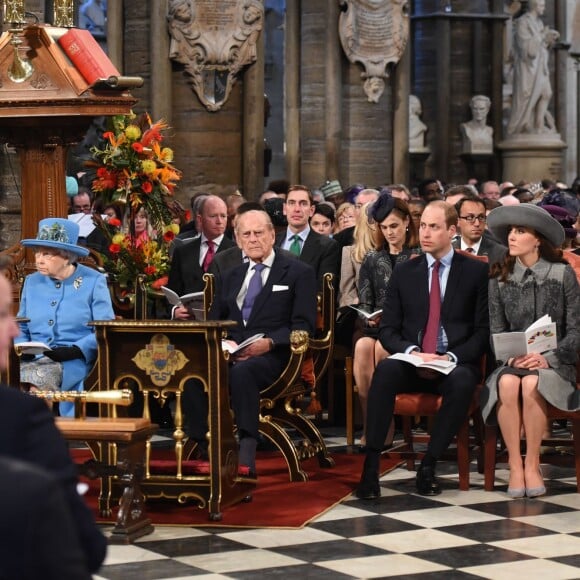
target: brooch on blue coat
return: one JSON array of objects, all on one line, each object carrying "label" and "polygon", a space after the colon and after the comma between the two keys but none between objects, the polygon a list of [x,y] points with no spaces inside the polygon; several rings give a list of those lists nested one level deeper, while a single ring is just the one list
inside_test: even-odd
[{"label": "brooch on blue coat", "polygon": [[73,283],[73,287],[77,290],[81,287],[83,281],[83,277],[82,276],[78,276],[80,277],[75,278]]}]

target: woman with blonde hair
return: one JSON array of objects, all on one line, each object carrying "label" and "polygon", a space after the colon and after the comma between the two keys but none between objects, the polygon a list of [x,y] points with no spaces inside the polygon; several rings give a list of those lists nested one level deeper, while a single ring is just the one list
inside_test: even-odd
[{"label": "woman with blonde hair", "polygon": [[355,224],[356,216],[355,211],[355,207],[352,203],[344,202],[337,208],[335,218],[335,227],[334,234],[338,233],[347,228],[351,227]]}]

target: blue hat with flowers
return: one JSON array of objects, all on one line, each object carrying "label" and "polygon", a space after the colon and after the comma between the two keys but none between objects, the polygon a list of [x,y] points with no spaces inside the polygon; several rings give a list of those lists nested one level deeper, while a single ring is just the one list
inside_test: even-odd
[{"label": "blue hat with flowers", "polygon": [[34,239],[25,239],[20,242],[24,247],[45,247],[68,251],[80,256],[86,256],[90,253],[87,248],[77,245],[79,234],[79,225],[70,220],[59,218],[46,218],[39,222],[37,237]]}]

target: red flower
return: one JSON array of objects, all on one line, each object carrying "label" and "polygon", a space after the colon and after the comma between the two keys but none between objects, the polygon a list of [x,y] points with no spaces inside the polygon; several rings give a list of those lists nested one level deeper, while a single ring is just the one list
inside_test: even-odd
[{"label": "red flower", "polygon": [[96,173],[97,177],[102,178],[106,177],[108,174],[108,172],[106,168],[104,167],[99,167]]},{"label": "red flower", "polygon": [[164,231],[163,238],[165,242],[170,242],[175,238],[175,234],[173,231],[169,230],[165,232]]},{"label": "red flower", "polygon": [[108,131],[103,133],[103,138],[108,139],[114,137],[114,133],[110,131]]},{"label": "red flower", "polygon": [[152,184],[148,181],[143,183],[142,184],[141,188],[144,193],[148,194],[152,192],[153,188]]},{"label": "red flower", "polygon": [[154,275],[157,270],[155,266],[151,265],[149,265],[144,269],[144,273],[147,275]]},{"label": "red flower", "polygon": [[112,217],[108,219],[108,224],[114,227],[119,227],[121,226],[121,222],[118,218]]},{"label": "red flower", "polygon": [[156,290],[160,290],[161,286],[165,286],[168,282],[168,276],[164,276],[151,283],[151,287]]},{"label": "red flower", "polygon": [[185,213],[185,219],[187,222],[191,221],[191,212],[190,210],[186,210]]},{"label": "red flower", "polygon": [[142,153],[144,148],[143,149],[143,145],[139,142],[136,142],[132,144],[132,149],[138,153]]},{"label": "red flower", "polygon": [[121,249],[121,246],[118,244],[111,244],[109,247],[109,252],[112,254],[116,254],[120,253]]}]

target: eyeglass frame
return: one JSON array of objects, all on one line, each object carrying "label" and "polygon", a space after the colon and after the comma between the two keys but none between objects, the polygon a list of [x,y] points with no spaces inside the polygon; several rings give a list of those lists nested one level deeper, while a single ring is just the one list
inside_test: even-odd
[{"label": "eyeglass frame", "polygon": [[486,223],[487,219],[487,216],[482,214],[478,215],[474,215],[470,214],[466,216],[459,216],[458,215],[459,219],[463,219],[469,223],[475,223],[476,219],[479,223]]}]

